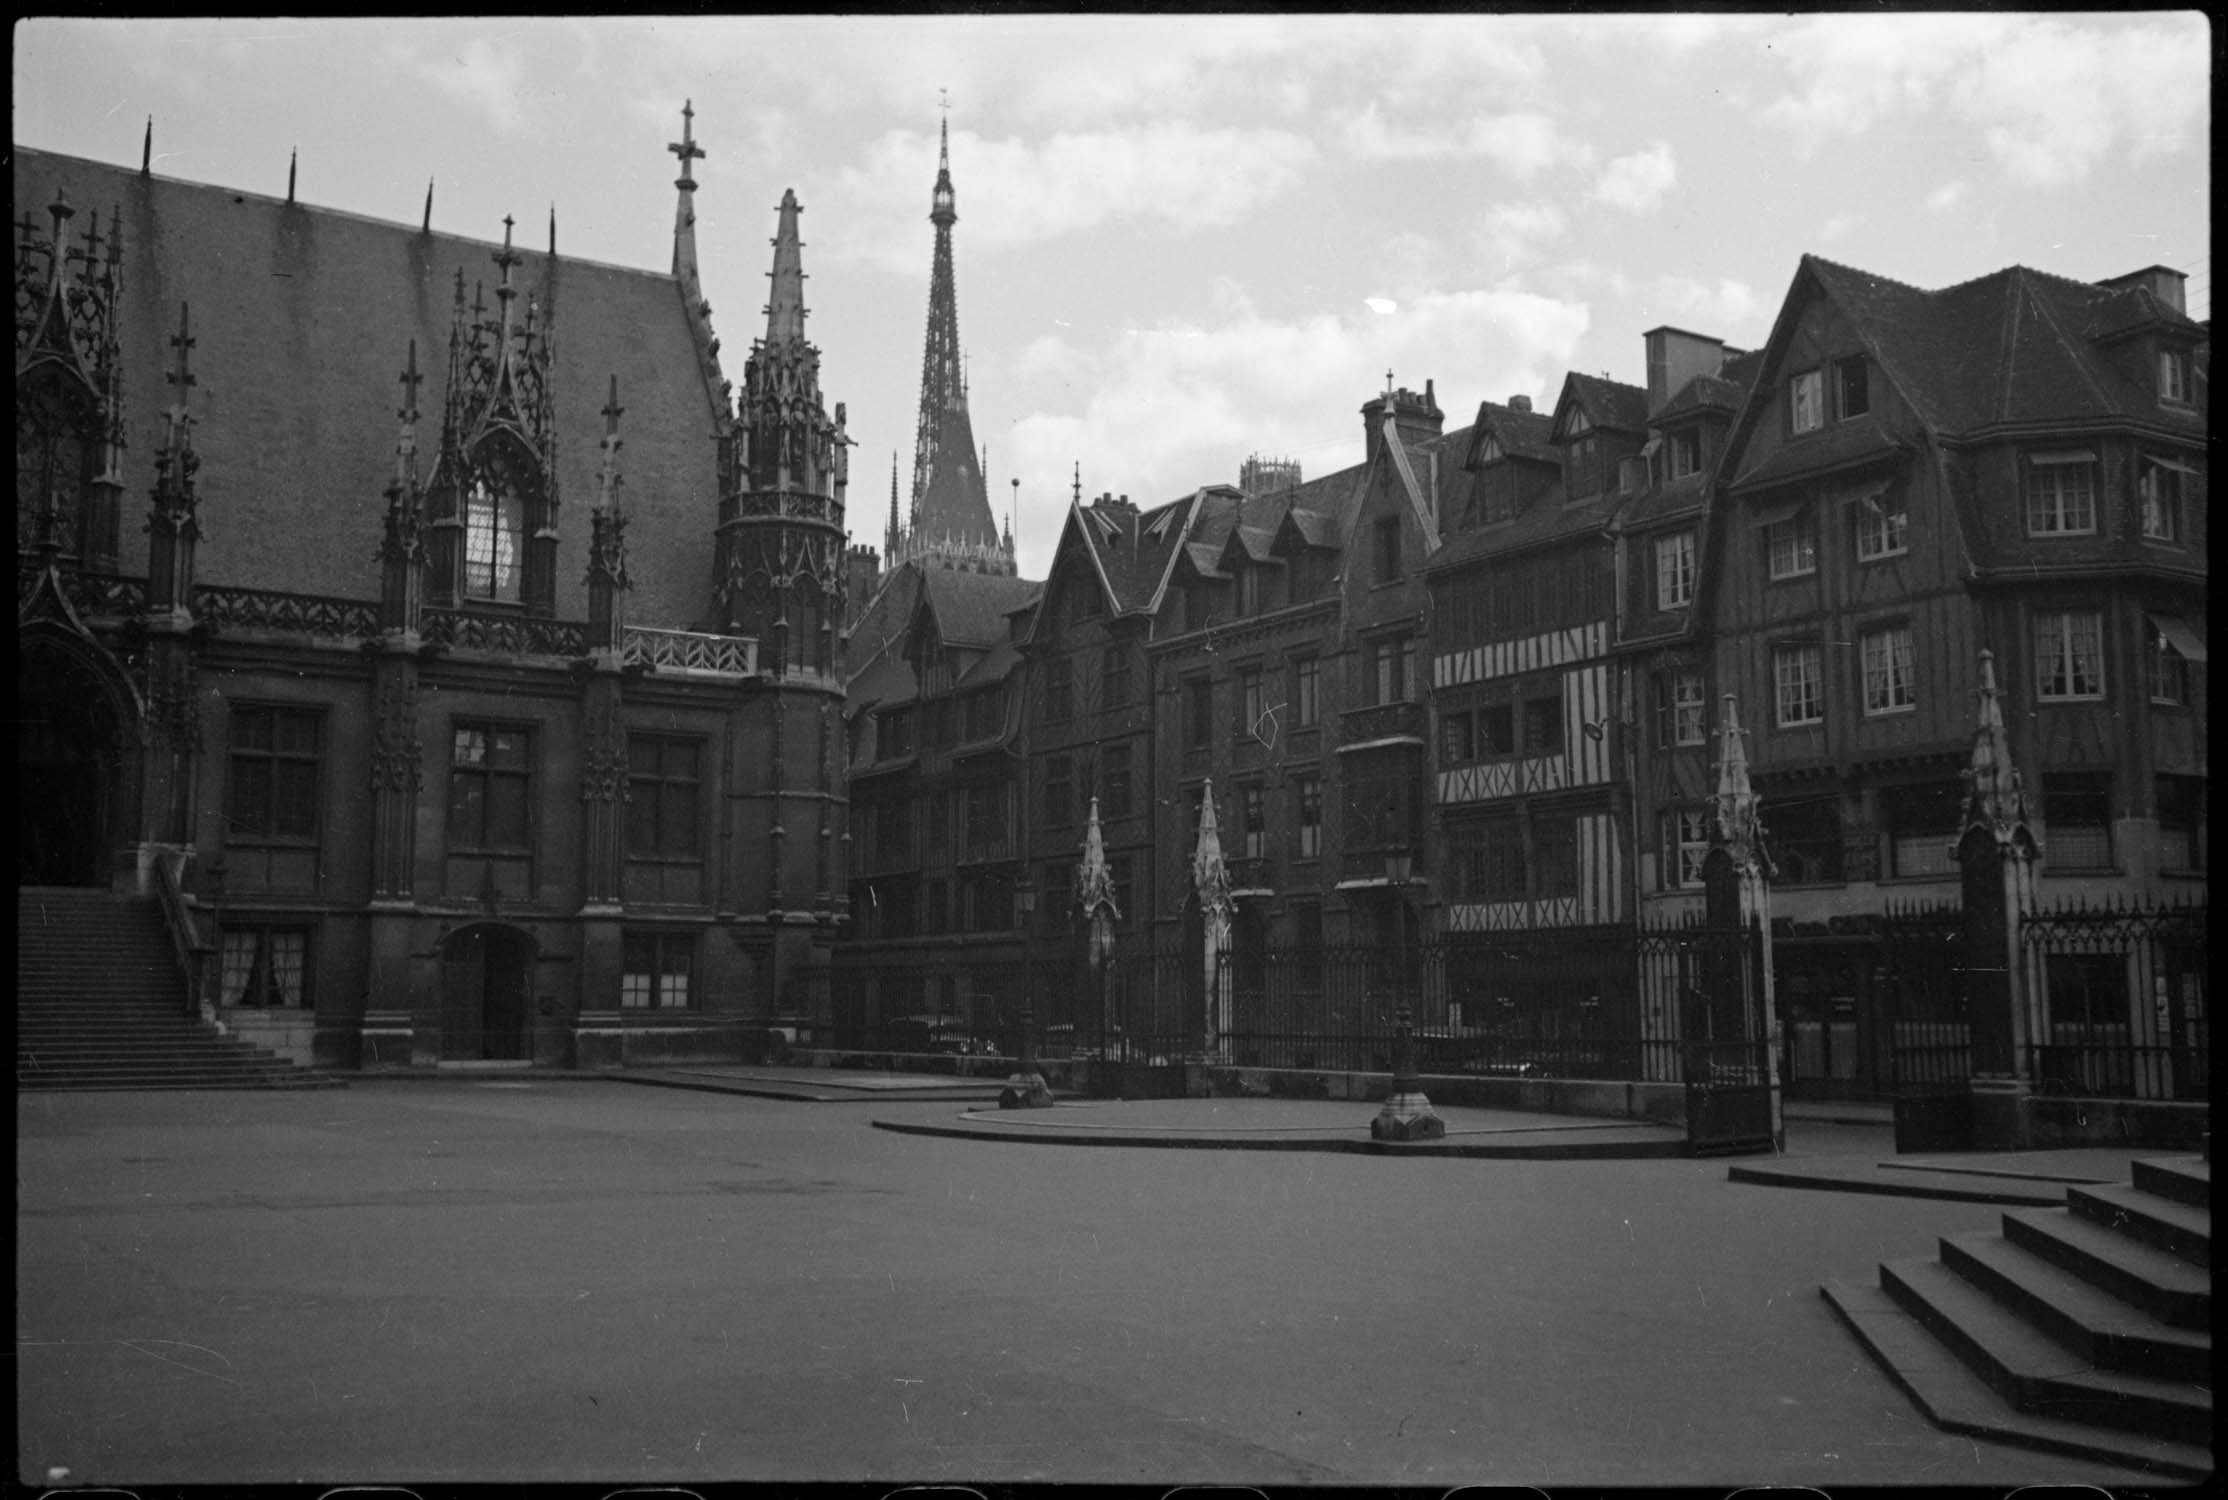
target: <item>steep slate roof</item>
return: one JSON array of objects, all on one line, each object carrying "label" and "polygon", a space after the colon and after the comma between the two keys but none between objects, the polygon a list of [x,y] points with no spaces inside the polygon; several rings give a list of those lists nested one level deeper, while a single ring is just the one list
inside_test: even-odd
[{"label": "steep slate roof", "polygon": [[1558,402],[1558,412],[1566,402],[1576,404],[1595,428],[1607,428],[1637,433],[1645,430],[1648,422],[1647,395],[1644,388],[1601,377],[1572,372],[1566,378],[1565,398]]},{"label": "steep slate roof", "polygon": [[[182,300],[191,304],[202,534],[196,563],[199,582],[371,600],[379,596],[378,546],[394,460],[400,376],[413,338],[426,380],[418,393],[420,472],[428,475],[439,439],[455,273],[494,286],[496,240],[473,239],[20,147],[12,164],[15,204],[38,215],[59,188],[82,213],[119,211],[123,240],[121,332],[127,431],[119,566],[134,573],[147,565],[143,517],[169,396],[163,381]],[[680,281],[667,271],[626,268],[548,253],[527,234],[512,284],[536,296],[550,321],[559,445],[556,611],[561,619],[585,619],[588,524],[610,377],[617,376],[631,623],[666,628],[692,627],[712,604],[705,562],[717,517],[714,392],[707,388]],[[487,206],[488,230],[500,232],[500,205]]]},{"label": "steep slate roof", "polygon": [[1560,451],[1552,444],[1553,416],[1486,401],[1480,403],[1477,417],[1471,428],[1463,430],[1470,435],[1464,447],[1463,463],[1467,466],[1478,463],[1477,453],[1488,436],[1496,438],[1507,457],[1560,465]]},{"label": "steep slate roof", "polygon": [[2008,420],[2133,419],[2203,430],[2200,416],[2162,411],[2151,390],[2127,378],[2095,342],[2091,331],[2132,314],[2196,330],[2198,324],[2160,305],[2145,290],[2109,289],[2015,266],[1933,293],[1806,254],[1799,274],[1809,274],[1855,325],[1903,396],[1936,431],[1961,432]]},{"label": "steep slate roof", "polygon": [[937,627],[945,644],[966,649],[986,650],[1009,638],[1006,614],[1027,605],[1042,591],[1042,583],[1012,577],[929,567],[921,569],[923,606],[934,613]]},{"label": "steep slate roof", "polygon": [[846,691],[854,691],[868,670],[884,659],[899,659],[895,651],[909,626],[920,597],[922,570],[916,565],[906,563],[886,576],[877,592],[850,627],[851,643],[845,660],[850,676]]}]

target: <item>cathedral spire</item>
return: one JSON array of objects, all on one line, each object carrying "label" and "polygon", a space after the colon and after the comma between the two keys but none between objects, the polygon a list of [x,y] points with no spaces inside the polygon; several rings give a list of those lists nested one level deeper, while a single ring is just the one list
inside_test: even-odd
[{"label": "cathedral spire", "polygon": [[189,306],[181,301],[178,332],[168,340],[175,353],[172,367],[164,378],[175,394],[165,416],[165,437],[156,457],[156,479],[147,526],[149,537],[148,606],[150,613],[168,615],[187,610],[194,585],[196,544],[199,536],[195,475],[200,463],[191,439],[190,389],[198,382],[190,369],[190,354],[196,342],[191,335]]},{"label": "cathedral spire", "polygon": [[885,560],[891,566],[895,565],[897,553],[902,536],[899,507],[899,454],[893,448],[889,512],[885,540]]},{"label": "cathedral spire", "polygon": [[780,204],[773,269],[768,273],[772,288],[767,310],[768,318],[766,342],[770,344],[803,339],[806,314],[802,289],[801,250],[797,219],[802,210],[793,190],[785,190]]},{"label": "cathedral spire", "polygon": [[939,162],[930,217],[935,228],[930,297],[918,413],[909,554],[938,565],[1011,576],[1016,572],[1011,549],[1003,546],[989,501],[968,413],[965,365],[958,333],[951,230],[957,219],[951,174],[947,118],[940,128]]}]

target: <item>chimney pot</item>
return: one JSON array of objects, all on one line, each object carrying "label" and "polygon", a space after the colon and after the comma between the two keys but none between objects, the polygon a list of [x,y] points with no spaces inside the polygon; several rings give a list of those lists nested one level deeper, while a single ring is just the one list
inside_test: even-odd
[{"label": "chimney pot", "polygon": [[1519,412],[1530,413],[1532,409],[1532,403],[1530,397],[1525,394],[1511,395],[1507,404],[1511,410]]}]

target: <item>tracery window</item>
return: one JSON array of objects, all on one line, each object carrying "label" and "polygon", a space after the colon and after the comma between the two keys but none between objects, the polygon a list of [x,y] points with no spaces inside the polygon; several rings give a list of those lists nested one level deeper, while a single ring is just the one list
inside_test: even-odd
[{"label": "tracery window", "polygon": [[516,599],[520,591],[520,559],[523,547],[524,503],[514,489],[492,487],[485,477],[475,478],[466,496],[464,594],[470,598]]}]

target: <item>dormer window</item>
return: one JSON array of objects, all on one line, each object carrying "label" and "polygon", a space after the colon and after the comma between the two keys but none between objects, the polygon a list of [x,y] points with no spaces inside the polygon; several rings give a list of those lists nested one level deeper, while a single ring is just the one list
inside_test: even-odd
[{"label": "dormer window", "polygon": [[464,590],[466,597],[509,600],[519,598],[520,573],[519,560],[523,545],[524,503],[511,488],[492,485],[486,477],[476,478],[466,496]]},{"label": "dormer window", "polygon": [[1847,420],[1870,411],[1867,363],[1862,355],[1836,361],[1833,367],[1835,416],[1837,420]]},{"label": "dormer window", "polygon": [[2190,401],[2189,359],[2186,352],[2178,349],[2165,349],[2158,353],[2158,394],[2160,400],[2186,404]]},{"label": "dormer window", "polygon": [[1670,477],[1675,479],[1699,472],[1701,465],[1699,432],[1687,431],[1669,436],[1666,449]]},{"label": "dormer window", "polygon": [[1824,375],[1821,369],[1811,369],[1794,375],[1789,382],[1789,424],[1791,432],[1798,434],[1819,430],[1824,426]]},{"label": "dormer window", "polygon": [[1574,500],[1591,497],[1599,493],[1601,481],[1597,438],[1589,432],[1572,439],[1569,449],[1570,497]]}]

